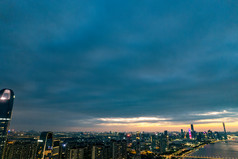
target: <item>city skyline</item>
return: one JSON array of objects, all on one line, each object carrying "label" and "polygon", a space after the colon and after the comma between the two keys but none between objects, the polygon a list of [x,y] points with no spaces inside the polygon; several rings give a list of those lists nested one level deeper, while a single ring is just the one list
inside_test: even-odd
[{"label": "city skyline", "polygon": [[210,129],[214,131],[223,131],[222,123],[225,122],[227,131],[238,131],[238,74],[237,21],[238,13],[236,1],[201,0],[192,2],[188,0],[180,1],[159,1],[141,2],[135,1],[105,2],[86,2],[73,0],[69,2],[43,1],[34,2],[12,2],[2,1],[0,7],[0,57],[1,68],[0,87],[13,89],[16,95],[11,125],[11,129],[21,130],[58,131],[171,131],[188,130],[193,123],[196,131],[206,131]]}]

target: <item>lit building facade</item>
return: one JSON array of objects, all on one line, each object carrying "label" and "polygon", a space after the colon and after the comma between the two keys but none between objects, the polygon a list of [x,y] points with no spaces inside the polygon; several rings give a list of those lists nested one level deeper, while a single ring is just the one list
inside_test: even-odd
[{"label": "lit building facade", "polygon": [[0,154],[1,158],[4,158],[4,150],[6,143],[8,131],[11,119],[12,113],[13,104],[15,96],[13,91],[9,89],[2,89],[0,92]]},{"label": "lit building facade", "polygon": [[5,159],[34,159],[34,158],[36,151],[37,145],[37,141],[33,138],[19,138],[17,139],[11,139],[7,141],[7,145],[5,149],[4,158]]},{"label": "lit building facade", "polygon": [[42,132],[40,136],[40,139],[38,140],[37,151],[36,155],[36,159],[51,159],[53,155],[53,133],[51,132]]}]

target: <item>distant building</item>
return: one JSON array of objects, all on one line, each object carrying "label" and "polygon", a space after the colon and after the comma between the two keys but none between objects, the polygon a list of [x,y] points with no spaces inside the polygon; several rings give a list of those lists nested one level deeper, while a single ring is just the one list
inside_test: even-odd
[{"label": "distant building", "polygon": [[194,127],[192,123],[191,125],[191,131],[193,132],[194,131]]},{"label": "distant building", "polygon": [[161,135],[159,143],[160,152],[161,154],[167,151],[167,149],[169,145],[168,146],[169,141],[168,143],[169,139],[168,131],[166,129],[162,135]]},{"label": "distant building", "polygon": [[167,138],[168,134],[168,131],[166,130],[165,129],[164,134]]},{"label": "distant building", "polygon": [[192,123],[191,126],[191,131],[192,139],[196,139],[197,138],[196,131],[195,132],[194,127]]},{"label": "distant building", "polygon": [[215,139],[220,140],[222,140],[222,138],[219,132],[215,132]]},{"label": "distant building", "polygon": [[189,131],[188,129],[189,139],[192,139],[192,134],[190,128]]},{"label": "distant building", "polygon": [[112,139],[108,142],[96,141],[95,138],[92,140],[89,138],[83,141],[78,141],[81,139],[75,138],[76,139],[71,138],[71,140],[64,140],[63,144],[61,144],[62,150],[61,154],[62,154],[61,158],[59,159],[127,159],[127,141],[125,140],[120,140]]},{"label": "distant building", "polygon": [[227,140],[227,136],[225,124],[223,121],[224,134],[224,139]]},{"label": "distant building", "polygon": [[4,150],[6,143],[8,131],[11,119],[12,113],[13,104],[15,96],[13,91],[9,89],[2,89],[0,92],[0,157],[3,158],[4,158]]},{"label": "distant building", "polygon": [[208,139],[214,139],[214,135],[212,131],[210,130],[208,130],[208,135],[207,133]]},{"label": "distant building", "polygon": [[181,129],[181,133],[180,136],[181,134],[181,139],[185,138],[185,135],[183,129]]},{"label": "distant building", "polygon": [[161,137],[160,136],[159,145],[160,153],[162,154],[166,152],[167,146],[167,135],[166,137],[163,133]]},{"label": "distant building", "polygon": [[126,140],[122,140],[116,141],[117,140],[112,140],[111,143],[112,155],[112,159],[127,159],[127,144]]},{"label": "distant building", "polygon": [[156,150],[157,142],[157,136],[155,135],[151,135],[150,140],[151,138],[151,150],[154,151]]},{"label": "distant building", "polygon": [[136,143],[135,150],[136,152],[135,159],[141,159],[141,146],[140,139],[141,141],[140,132],[137,132],[136,135]]},{"label": "distant building", "polygon": [[73,140],[66,143],[63,143],[62,148],[63,148],[62,155],[61,159],[87,159],[85,158],[91,159],[92,157],[92,146],[90,145],[86,145],[77,143],[77,142]]},{"label": "distant building", "polygon": [[95,144],[97,145],[93,145],[92,148],[92,159],[103,159],[103,157],[104,145],[102,144]]}]

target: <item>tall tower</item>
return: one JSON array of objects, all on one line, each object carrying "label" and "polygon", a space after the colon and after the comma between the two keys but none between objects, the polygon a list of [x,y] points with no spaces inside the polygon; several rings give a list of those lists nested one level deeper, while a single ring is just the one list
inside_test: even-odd
[{"label": "tall tower", "polygon": [[188,131],[189,133],[189,139],[192,139],[192,136],[190,128]]},{"label": "tall tower", "polygon": [[184,132],[182,128],[181,131],[181,135],[180,135],[183,140],[184,137]]},{"label": "tall tower", "polygon": [[224,133],[224,137],[226,141],[227,139],[227,135],[225,125],[224,121],[223,123]]},{"label": "tall tower", "polygon": [[196,137],[196,132],[195,132],[193,124],[191,124],[191,134],[193,139],[197,138]]},{"label": "tall tower", "polygon": [[3,89],[1,90],[0,91],[0,155],[1,159],[5,158],[4,157],[4,150],[6,143],[8,131],[11,119],[12,113],[13,104],[15,96],[13,91],[9,89]]},{"label": "tall tower", "polygon": [[194,132],[194,127],[192,123],[191,126],[191,131]]}]

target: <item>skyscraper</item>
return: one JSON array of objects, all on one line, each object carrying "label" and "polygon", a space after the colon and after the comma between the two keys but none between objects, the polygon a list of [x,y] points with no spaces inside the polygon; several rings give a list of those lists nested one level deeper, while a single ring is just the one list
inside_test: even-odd
[{"label": "skyscraper", "polygon": [[224,139],[227,140],[227,135],[225,125],[224,121],[223,123],[224,133]]},{"label": "skyscraper", "polygon": [[161,134],[159,142],[160,153],[162,154],[166,152],[168,140],[167,139],[167,135],[163,134]]},{"label": "skyscraper", "polygon": [[192,123],[191,126],[191,131],[194,132],[194,127]]},{"label": "skyscraper", "polygon": [[189,133],[189,139],[192,139],[192,136],[190,128],[188,131]]},{"label": "skyscraper", "polygon": [[180,135],[183,140],[184,137],[184,132],[182,128],[181,131],[181,135]]},{"label": "skyscraper", "polygon": [[53,145],[54,147],[53,142],[53,133],[51,132],[42,132],[40,136],[40,139],[38,140],[37,151],[36,155],[36,159],[47,159],[52,158],[53,154],[52,156]]},{"label": "skyscraper", "polygon": [[[127,159],[127,144],[126,140],[111,140],[111,141],[112,157],[109,158],[116,159]],[[98,157],[96,157],[96,159],[101,159]],[[102,157],[105,158],[107,157]]]},{"label": "skyscraper", "polygon": [[3,158],[4,158],[4,148],[6,144],[7,136],[10,123],[11,119],[13,104],[15,96],[13,91],[9,89],[4,89],[0,90],[0,157]]},{"label": "skyscraper", "polygon": [[141,159],[141,153],[140,155],[141,150],[140,139],[141,141],[140,136],[140,132],[137,132],[136,135],[136,145],[135,149],[136,153],[135,159]]},{"label": "skyscraper", "polygon": [[195,132],[193,124],[191,124],[191,131],[192,139],[195,139],[196,137],[196,132]]}]

